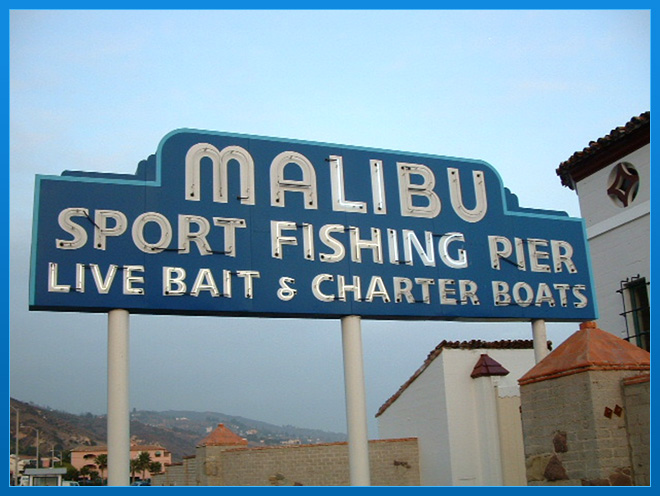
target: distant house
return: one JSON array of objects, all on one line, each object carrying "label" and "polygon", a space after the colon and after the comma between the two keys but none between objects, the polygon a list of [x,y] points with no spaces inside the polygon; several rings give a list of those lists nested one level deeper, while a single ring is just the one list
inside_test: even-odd
[{"label": "distant house", "polygon": [[66,468],[27,468],[24,473],[24,477],[22,478],[21,485],[30,486],[61,486],[63,478],[67,471]]},{"label": "distant house", "polygon": [[520,410],[520,393],[517,380],[535,365],[533,341],[529,340],[487,342],[481,341],[459,342],[442,342],[432,351],[422,365],[398,391],[383,404],[376,415],[380,438],[417,437],[419,444],[420,485],[472,486],[491,485],[526,485],[524,451]]},{"label": "distant house", "polygon": [[[107,446],[83,446],[71,450],[71,465],[79,471],[86,466],[91,470],[101,472],[95,461],[97,457],[102,454],[107,455],[108,453]],[[161,446],[155,445],[131,445],[130,452],[131,459],[136,459],[142,451],[149,453],[152,462],[160,462],[163,469],[166,464],[172,464],[172,456],[170,452]],[[144,473],[146,478],[151,478],[151,474],[148,470]],[[143,474],[135,474],[140,476]]]},{"label": "distant house", "polygon": [[650,149],[650,112],[645,112],[603,137],[589,143],[587,147],[575,153],[556,169],[563,185],[577,192],[581,214],[585,219],[587,235],[591,254],[594,283],[599,310],[598,326],[650,352],[650,196],[651,172]]}]

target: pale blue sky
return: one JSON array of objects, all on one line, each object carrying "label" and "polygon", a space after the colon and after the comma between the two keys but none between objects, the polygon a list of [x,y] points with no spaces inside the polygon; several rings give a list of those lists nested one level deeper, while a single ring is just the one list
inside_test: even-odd
[{"label": "pale blue sky", "polygon": [[[649,11],[597,10],[591,11],[15,11],[10,14],[11,359],[10,390],[13,397],[67,411],[103,413],[106,409],[106,316],[27,312],[27,300],[34,174],[57,174],[66,169],[133,173],[138,162],[154,152],[163,135],[182,127],[280,137],[480,159],[492,164],[523,206],[565,211],[579,217],[577,194],[563,187],[554,170],[574,153],[650,108],[650,15]],[[340,322],[132,316],[131,321],[131,408],[160,410],[173,409],[212,410],[278,423],[345,432]],[[363,322],[363,336],[370,436],[377,437],[373,416],[442,339],[531,339],[530,324],[464,324],[433,322]],[[577,329],[578,324],[548,324],[548,338],[557,344]]]}]

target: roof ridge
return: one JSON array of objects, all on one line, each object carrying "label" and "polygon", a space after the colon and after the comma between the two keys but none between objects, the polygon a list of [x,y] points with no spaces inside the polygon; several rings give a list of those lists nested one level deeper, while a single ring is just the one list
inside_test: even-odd
[{"label": "roof ridge", "polygon": [[[479,339],[475,339],[467,341],[448,341],[444,340],[435,347],[434,351],[442,348],[453,349],[478,349],[482,348],[489,349],[510,349],[533,348],[533,340],[522,340],[524,339],[509,340],[487,341]],[[548,342],[550,347],[552,342]]]}]

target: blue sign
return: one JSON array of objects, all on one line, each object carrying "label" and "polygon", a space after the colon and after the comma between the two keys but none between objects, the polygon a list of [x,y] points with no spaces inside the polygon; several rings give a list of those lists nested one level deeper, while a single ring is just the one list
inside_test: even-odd
[{"label": "blue sign", "polygon": [[179,130],[166,135],[155,154],[139,164],[135,175],[65,171],[61,176],[36,176],[30,300],[30,309],[102,313],[118,307],[136,313],[324,318],[353,315],[376,319],[515,320],[582,321],[597,318],[583,221],[560,212],[520,208],[516,197],[504,187],[497,172],[486,162],[421,154],[215,132]]}]

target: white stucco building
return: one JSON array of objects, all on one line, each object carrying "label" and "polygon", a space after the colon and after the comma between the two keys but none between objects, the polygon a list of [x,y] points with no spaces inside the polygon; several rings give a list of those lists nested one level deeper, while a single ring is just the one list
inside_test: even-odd
[{"label": "white stucco building", "polygon": [[591,255],[594,284],[599,310],[599,327],[650,351],[650,191],[651,175],[650,152],[650,111],[631,119],[626,125],[613,130],[607,135],[591,143],[558,166],[557,172],[563,185],[575,190],[578,194],[581,213],[585,220]]},{"label": "white stucco building", "polygon": [[489,342],[478,341],[462,342],[441,342],[429,355],[425,362],[397,392],[384,403],[377,413],[379,434],[380,438],[401,437],[418,437],[419,446],[420,480],[422,485],[469,486],[488,485],[526,485],[518,379],[535,365],[532,340]]}]

